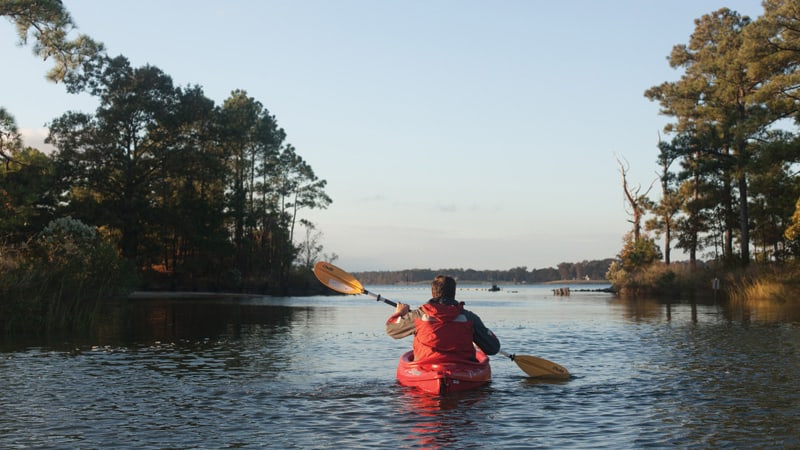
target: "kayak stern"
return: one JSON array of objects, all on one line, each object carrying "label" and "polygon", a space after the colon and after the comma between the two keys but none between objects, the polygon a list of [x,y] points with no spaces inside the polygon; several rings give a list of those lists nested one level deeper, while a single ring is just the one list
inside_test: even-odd
[{"label": "kayak stern", "polygon": [[402,385],[416,388],[426,393],[438,395],[474,389],[491,381],[491,369],[488,355],[476,348],[476,361],[459,361],[455,362],[445,361],[435,362],[413,361],[413,351],[408,351],[401,356],[397,369],[397,380]]}]

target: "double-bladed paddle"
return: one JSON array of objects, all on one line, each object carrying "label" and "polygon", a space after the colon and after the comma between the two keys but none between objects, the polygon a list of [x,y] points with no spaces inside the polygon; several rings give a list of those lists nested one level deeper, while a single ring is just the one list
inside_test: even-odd
[{"label": "double-bladed paddle", "polygon": [[[374,297],[378,300],[395,307],[397,303],[369,291],[353,276],[347,272],[330,263],[321,261],[315,264],[313,272],[319,281],[330,289],[340,293],[353,295],[364,294]],[[555,363],[542,358],[528,355],[519,355],[509,354],[502,351],[498,353],[514,361],[529,377],[556,379],[569,379],[570,375],[567,369]]]}]

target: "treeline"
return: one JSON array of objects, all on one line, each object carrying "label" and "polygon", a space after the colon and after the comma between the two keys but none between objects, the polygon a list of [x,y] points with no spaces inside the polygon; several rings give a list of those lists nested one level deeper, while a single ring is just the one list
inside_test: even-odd
[{"label": "treeline", "polygon": [[146,287],[186,289],[251,289],[263,292],[286,292],[294,264],[309,267],[321,250],[313,224],[300,218],[304,209],[325,208],[332,202],[325,192],[326,181],[318,178],[311,167],[291,144],[276,118],[263,104],[242,90],[233,90],[220,106],[207,97],[199,85],[176,86],[170,76],[154,66],[133,67],[125,56],[109,57],[101,45],[82,35],[71,41],[65,39],[73,23],[60,2],[16,1],[2,0],[0,14],[15,22],[22,41],[36,40],[35,53],[45,58],[53,56],[56,66],[49,76],[72,93],[85,92],[97,98],[99,105],[93,113],[68,111],[50,121],[47,141],[57,149],[51,155],[23,145],[12,113],[0,107],[0,243],[9,256],[11,249],[20,249],[55,219],[69,217],[96,228],[114,240],[122,257],[135,263]]},{"label": "treeline", "polygon": [[426,269],[413,269],[398,271],[379,271],[359,272],[354,275],[365,285],[389,284],[429,283],[436,276],[442,274],[451,276],[462,282],[498,283],[519,284],[539,283],[564,280],[584,280],[605,281],[607,272],[614,259],[604,259],[606,260],[585,261],[577,263],[570,263],[562,262],[555,268],[532,269],[528,270],[525,266],[504,270],[443,269],[438,270]]},{"label": "treeline", "polygon": [[[752,261],[779,263],[800,256],[800,179],[797,172],[800,159],[800,135],[797,130],[800,112],[800,9],[796,0],[765,0],[764,14],[755,20],[724,8],[697,19],[688,43],[674,46],[668,58],[669,66],[682,71],[679,80],[666,82],[648,89],[644,97],[661,104],[661,113],[673,119],[664,129],[670,139],[659,142],[658,166],[659,198],[656,202],[625,181],[627,166],[621,162],[624,188],[634,227],[621,254],[622,279],[637,269],[663,257],[666,264],[670,263],[670,247],[674,245],[688,254],[690,263],[695,266],[701,256],[740,268]],[[659,248],[649,232],[664,240]]]}]

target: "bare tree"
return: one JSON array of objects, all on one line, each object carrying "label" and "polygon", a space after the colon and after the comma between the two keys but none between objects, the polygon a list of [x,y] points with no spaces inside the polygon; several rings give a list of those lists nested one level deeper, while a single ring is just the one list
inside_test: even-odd
[{"label": "bare tree", "polygon": [[642,219],[647,210],[651,209],[653,202],[647,196],[649,192],[652,188],[652,184],[642,195],[640,186],[633,187],[628,184],[627,176],[629,169],[629,165],[627,161],[621,161],[618,157],[617,159],[622,180],[623,191],[626,201],[626,212],[632,217],[628,221],[633,224],[633,238],[634,242],[640,241],[641,233]]}]

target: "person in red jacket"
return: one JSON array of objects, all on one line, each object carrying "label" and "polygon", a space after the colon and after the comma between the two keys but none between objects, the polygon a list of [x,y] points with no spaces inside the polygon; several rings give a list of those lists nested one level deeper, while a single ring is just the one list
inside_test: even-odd
[{"label": "person in red jacket", "polygon": [[495,355],[500,349],[499,339],[483,323],[478,315],[464,308],[464,303],[455,300],[456,282],[451,276],[438,275],[431,284],[432,298],[419,308],[411,311],[408,304],[398,303],[394,314],[390,316],[386,323],[386,331],[389,336],[398,339],[414,334],[413,352],[415,361],[428,361],[433,362],[475,360],[475,352],[473,343],[488,355]]}]

